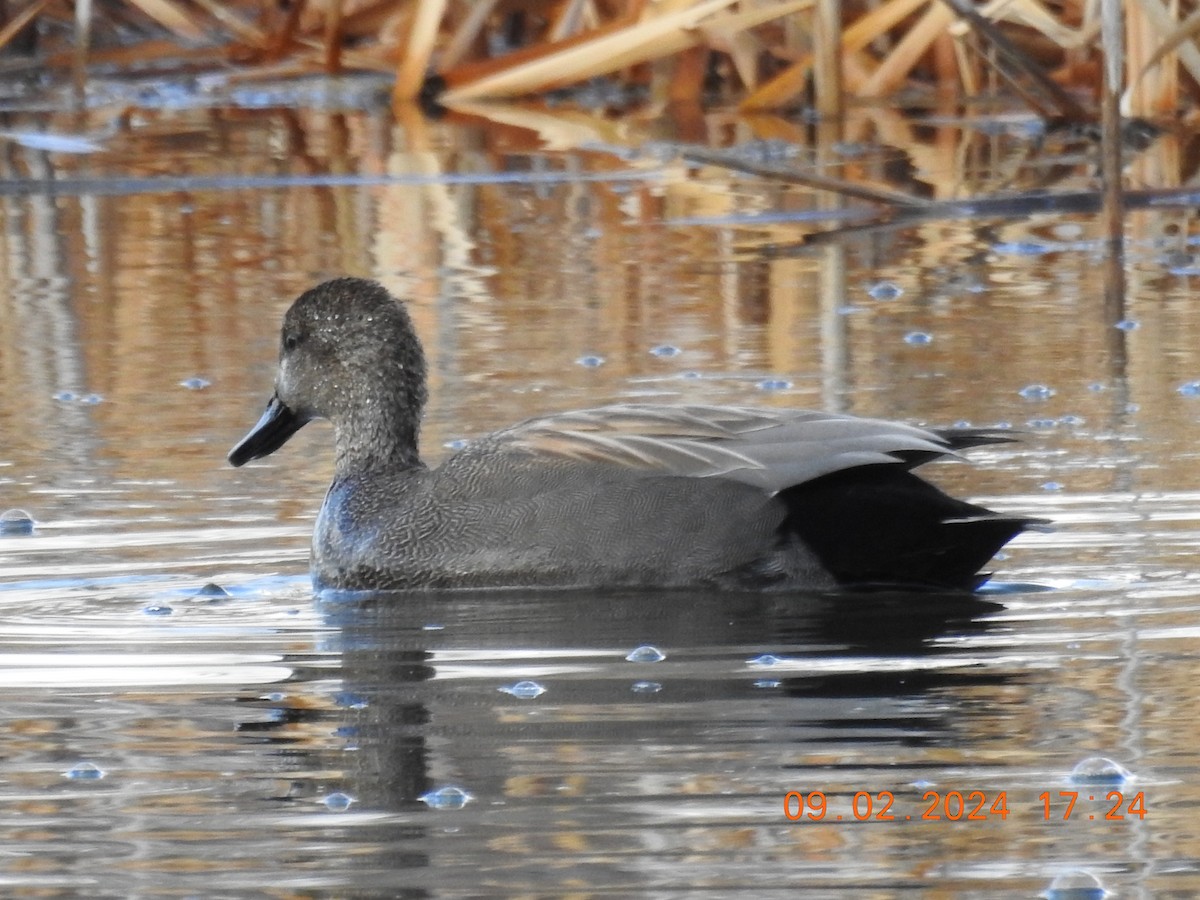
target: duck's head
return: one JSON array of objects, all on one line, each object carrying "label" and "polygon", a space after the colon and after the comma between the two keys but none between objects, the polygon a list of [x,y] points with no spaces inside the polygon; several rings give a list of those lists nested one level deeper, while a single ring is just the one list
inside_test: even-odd
[{"label": "duck's head", "polygon": [[343,277],[323,283],[301,295],[288,310],[283,321],[274,394],[258,423],[227,455],[234,467],[273,453],[310,420],[323,417],[334,424],[338,465],[383,461],[416,464],[419,422],[426,395],[424,354],[407,311],[382,285],[365,279]]}]

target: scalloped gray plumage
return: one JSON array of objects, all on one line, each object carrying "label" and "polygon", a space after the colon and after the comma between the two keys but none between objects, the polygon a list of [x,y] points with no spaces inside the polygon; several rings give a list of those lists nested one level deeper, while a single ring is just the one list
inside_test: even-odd
[{"label": "scalloped gray plumage", "polygon": [[910,471],[918,465],[978,445],[1011,440],[1002,432],[984,429],[932,430],[894,422],[815,411],[712,406],[617,405],[537,417],[475,440],[431,470],[417,452],[420,419],[426,396],[424,355],[405,307],[377,283],[344,277],[321,284],[299,297],[284,317],[275,393],[260,421],[228,454],[235,467],[273,452],[313,417],[332,420],[336,470],[313,533],[312,574],[315,586],[345,589],[443,589],[497,587],[677,588],[702,586],[736,590],[802,590],[874,587],[969,590],[980,582],[979,571],[1002,545],[1037,519],[1002,515],[948,496]]}]

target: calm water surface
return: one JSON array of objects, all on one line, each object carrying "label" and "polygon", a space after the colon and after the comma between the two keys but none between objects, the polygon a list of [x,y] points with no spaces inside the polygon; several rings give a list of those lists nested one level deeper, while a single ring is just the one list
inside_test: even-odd
[{"label": "calm water surface", "polygon": [[[1199,332],[1191,218],[1172,210],[1131,215],[1124,304],[1104,303],[1106,274],[1091,218],[932,222],[906,230],[869,232],[795,255],[799,224],[751,221],[759,213],[803,214],[828,205],[801,190],[632,149],[654,141],[806,140],[794,122],[713,117],[671,127],[561,111],[399,119],[366,104],[296,110],[252,94],[230,109],[165,101],[119,116],[99,102],[82,123],[103,149],[75,156],[7,146],[0,192],[0,507],[28,510],[34,533],[0,535],[0,889],[5,896],[750,896],[1191,897],[1200,894],[1200,668]],[[223,455],[255,420],[270,390],[279,316],[296,293],[323,276],[371,274],[409,298],[433,365],[426,456],[440,458],[459,440],[538,412],[633,399],[817,406],[941,425],[1012,423],[1023,438],[934,471],[948,488],[998,507],[1053,518],[1055,532],[1022,536],[995,565],[996,579],[981,600],[510,593],[425,598],[312,596],[306,574],[308,537],[331,466],[328,426],[315,423],[269,460],[233,471]],[[916,187],[938,198],[1000,187],[962,159],[1018,157],[1032,138],[910,124],[885,114],[853,121],[843,163],[884,182],[907,146]],[[1071,775],[1090,756],[1115,760],[1129,776],[1095,783]],[[13,129],[80,130],[78,118],[12,113]],[[1086,183],[1085,164],[1061,183]],[[1147,153],[1177,154],[1167,138]]]}]

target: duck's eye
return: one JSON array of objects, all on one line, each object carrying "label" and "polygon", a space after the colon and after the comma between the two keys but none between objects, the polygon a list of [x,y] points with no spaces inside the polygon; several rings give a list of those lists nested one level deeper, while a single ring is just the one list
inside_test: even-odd
[{"label": "duck's eye", "polygon": [[302,342],[301,336],[295,332],[286,333],[283,338],[283,345],[286,352],[294,351]]}]

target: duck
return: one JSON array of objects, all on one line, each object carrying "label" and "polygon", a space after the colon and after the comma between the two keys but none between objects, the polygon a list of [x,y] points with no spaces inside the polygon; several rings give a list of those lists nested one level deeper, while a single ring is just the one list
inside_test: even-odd
[{"label": "duck", "polygon": [[317,285],[296,298],[283,317],[274,390],[260,419],[227,455],[235,468],[272,454],[313,418],[329,420],[333,431],[333,478],[315,522],[310,569],[315,590],[426,591],[503,588],[801,591],[892,590],[972,592],[988,577],[981,571],[1008,541],[1041,520],[996,512],[949,495],[913,471],[934,460],[959,457],[965,449],[1013,440],[1003,429],[925,427],[834,412],[742,406],[625,403],[537,416],[470,441],[433,468],[420,455],[419,434],[428,391],[425,355],[406,306],[377,281],[343,276]]}]

